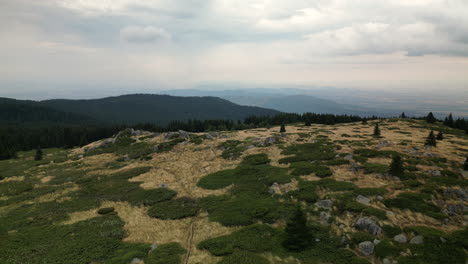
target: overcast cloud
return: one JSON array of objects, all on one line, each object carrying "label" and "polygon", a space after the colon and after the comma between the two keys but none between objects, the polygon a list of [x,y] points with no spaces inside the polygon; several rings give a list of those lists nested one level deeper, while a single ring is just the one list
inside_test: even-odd
[{"label": "overcast cloud", "polygon": [[66,91],[72,92],[79,91],[79,87],[101,87],[103,91],[114,93],[123,89],[127,92],[147,92],[153,89],[186,88],[202,83],[217,82],[253,83],[261,85],[281,84],[310,85],[330,85],[344,87],[360,87],[376,89],[399,88],[417,89],[439,85],[459,90],[468,89],[468,0],[217,0],[194,0],[188,1],[164,0],[0,0],[0,96],[45,92],[58,95]]}]

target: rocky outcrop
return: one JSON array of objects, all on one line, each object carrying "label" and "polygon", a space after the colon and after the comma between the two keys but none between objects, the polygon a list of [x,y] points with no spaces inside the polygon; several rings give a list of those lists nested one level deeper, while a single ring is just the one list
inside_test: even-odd
[{"label": "rocky outcrop", "polygon": [[382,231],[382,230],[377,224],[375,221],[368,217],[362,217],[356,222],[355,226],[358,230],[365,231],[366,231],[373,235],[379,235]]},{"label": "rocky outcrop", "polygon": [[370,241],[366,241],[359,243],[358,247],[360,252],[365,256],[369,256],[373,254],[374,250],[374,243]]}]

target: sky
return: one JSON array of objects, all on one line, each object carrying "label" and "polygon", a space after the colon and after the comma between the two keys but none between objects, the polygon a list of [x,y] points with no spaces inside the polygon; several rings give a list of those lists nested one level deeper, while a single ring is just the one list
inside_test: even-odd
[{"label": "sky", "polygon": [[193,87],[211,83],[236,83],[260,86],[329,86],[349,88],[415,91],[445,89],[461,92],[468,91],[468,0],[185,0],[0,0],[0,96],[23,97],[88,97]]}]

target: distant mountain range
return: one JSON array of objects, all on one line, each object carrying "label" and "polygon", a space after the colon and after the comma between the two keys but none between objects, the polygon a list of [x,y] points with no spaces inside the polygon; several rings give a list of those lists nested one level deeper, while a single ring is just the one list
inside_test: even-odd
[{"label": "distant mountain range", "polygon": [[348,104],[341,104],[334,101],[305,94],[298,94],[299,90],[289,91],[270,89],[249,89],[227,90],[207,90],[186,89],[182,90],[172,90],[162,91],[161,94],[165,94],[177,96],[214,96],[222,98],[241,105],[255,106],[274,109],[282,112],[299,113],[311,112],[316,113],[345,114],[367,116],[375,115],[386,116],[396,115],[396,112],[380,111],[376,109]]},{"label": "distant mountain range", "polygon": [[212,97],[181,97],[165,95],[139,94],[133,94],[99,99],[83,100],[73,100],[59,99],[40,101],[17,100],[5,98],[0,98],[0,122],[5,123],[30,123],[51,122],[55,123],[96,122],[111,124],[123,124],[152,123],[164,125],[174,120],[184,121],[189,119],[208,120],[221,119],[226,120],[241,120],[248,116],[255,115],[261,116],[277,114],[281,112],[275,110],[249,106],[242,106],[220,98]]}]

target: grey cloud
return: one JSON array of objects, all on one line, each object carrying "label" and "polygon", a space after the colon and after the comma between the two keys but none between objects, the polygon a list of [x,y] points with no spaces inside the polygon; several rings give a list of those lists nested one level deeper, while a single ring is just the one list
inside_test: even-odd
[{"label": "grey cloud", "polygon": [[170,40],[172,37],[170,33],[165,30],[161,28],[150,26],[143,27],[133,26],[127,26],[120,31],[120,34],[123,39],[129,42],[146,43],[152,43],[160,41]]}]

